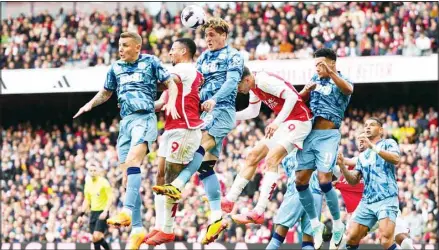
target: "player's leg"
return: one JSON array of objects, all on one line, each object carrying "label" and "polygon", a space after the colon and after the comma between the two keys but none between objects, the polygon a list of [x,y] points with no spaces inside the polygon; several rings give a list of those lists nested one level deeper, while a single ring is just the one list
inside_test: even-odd
[{"label": "player's leg", "polygon": [[318,172],[318,177],[321,189],[324,193],[328,207],[333,218],[333,225],[332,236],[330,244],[335,247],[339,245],[345,232],[345,226],[342,222],[340,216],[339,200],[336,192],[332,185],[332,172],[333,166],[335,166],[340,138],[340,132],[337,130],[317,130],[318,140],[316,140],[315,148],[316,152],[316,164]]},{"label": "player's leg", "polygon": [[97,250],[101,249],[100,246],[104,246],[102,247],[106,250],[108,250],[110,249],[108,244],[105,240],[104,237],[105,235],[104,234],[106,231],[108,226],[105,220],[102,220],[98,219],[95,226],[95,229],[92,236],[95,250]]},{"label": "player's leg", "polygon": [[265,143],[266,142],[260,142],[253,148],[247,156],[245,160],[245,167],[241,168],[234,181],[230,190],[227,194],[224,200],[221,201],[221,207],[224,212],[229,213],[233,210],[234,203],[235,203],[245,187],[253,177],[257,168],[258,164],[267,154],[269,150]]},{"label": "player's leg", "polygon": [[[154,205],[156,217],[155,220],[155,225],[154,230],[153,230],[145,237],[145,241],[152,237],[159,232],[162,228],[164,220],[165,202],[165,196],[160,194],[155,193],[154,198]],[[166,161],[165,157],[162,157],[160,153],[160,148],[164,144],[160,144],[157,162],[158,162],[158,170],[156,178],[156,185],[164,185],[165,183],[165,161]],[[164,143],[164,141],[161,142]]]},{"label": "player's leg", "polygon": [[273,223],[277,225],[275,230],[269,243],[266,249],[278,249],[283,243],[289,229],[295,225],[300,219],[305,214],[299,200],[298,194],[295,190],[291,190],[295,186],[288,186],[288,190],[285,194],[284,199],[275,216],[273,219]]},{"label": "player's leg", "polygon": [[378,219],[374,211],[373,205],[364,203],[366,202],[361,201],[352,217],[352,219],[350,223],[349,228],[346,244],[346,249],[351,250],[358,249],[361,239],[365,237],[370,229],[375,225]]},{"label": "player's leg", "polygon": [[398,204],[398,197],[391,197],[378,202],[373,204],[373,209],[376,214],[378,218],[380,235],[381,235],[380,242],[384,249],[394,250],[395,249],[401,249],[396,245],[394,235],[395,231],[396,219],[399,211]]}]

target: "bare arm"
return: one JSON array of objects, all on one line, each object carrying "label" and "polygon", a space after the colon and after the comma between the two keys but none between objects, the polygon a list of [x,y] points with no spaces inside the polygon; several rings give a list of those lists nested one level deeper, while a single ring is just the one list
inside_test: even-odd
[{"label": "bare arm", "polygon": [[361,179],[361,172],[357,170],[348,170],[345,165],[345,159],[344,159],[342,154],[340,153],[338,154],[337,163],[340,168],[342,174],[345,178],[347,182],[351,185],[355,185],[359,183]]},{"label": "bare arm", "polygon": [[299,92],[299,95],[302,99],[305,102],[309,100],[311,91],[315,89],[316,87],[317,86],[315,82],[311,82],[307,84],[306,84],[303,89]]},{"label": "bare arm", "polygon": [[166,106],[166,115],[171,115],[173,119],[177,119],[180,118],[175,105],[176,105],[176,102],[178,93],[178,89],[176,84],[174,80],[175,77],[176,76],[168,78],[166,81],[162,82],[168,87],[168,93],[169,97]]},{"label": "bare arm", "polygon": [[379,150],[381,151],[377,154],[386,161],[395,165],[398,165],[400,161],[400,157],[399,154],[392,152],[384,150]]},{"label": "bare arm", "polygon": [[354,158],[344,158],[344,164],[350,166],[355,166],[357,162],[358,158],[356,157],[352,157]]},{"label": "bare arm", "polygon": [[342,78],[336,73],[338,72],[330,71],[329,70],[329,75],[336,85],[344,95],[351,95],[353,92],[353,87],[349,82]]},{"label": "bare arm", "polygon": [[94,97],[94,98],[87,103],[82,107],[79,110],[75,115],[73,118],[75,118],[86,112],[90,111],[93,108],[107,101],[111,96],[113,92],[104,88],[103,87]]}]

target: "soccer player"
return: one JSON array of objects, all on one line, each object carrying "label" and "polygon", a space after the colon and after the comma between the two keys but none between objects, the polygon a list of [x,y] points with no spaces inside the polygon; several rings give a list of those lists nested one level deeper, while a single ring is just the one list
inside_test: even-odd
[{"label": "soccer player", "polygon": [[[196,51],[196,45],[193,40],[186,38],[181,38],[174,42],[170,51],[170,55],[173,66],[172,72],[178,88],[178,93],[176,105],[177,111],[181,118],[175,120],[168,116],[166,118],[165,131],[160,142],[158,156],[162,159],[158,162],[162,164],[160,172],[166,163],[164,183],[171,183],[178,175],[187,164],[193,160],[194,155],[197,150],[204,151],[200,146],[202,134],[201,128],[204,123],[200,118],[199,105],[200,101],[199,94],[199,88],[202,82],[202,75],[196,68],[192,61]],[[152,231],[147,237],[146,244],[151,245],[157,245],[174,241],[173,224],[178,205],[177,200],[181,197],[172,197],[166,196],[162,204],[156,204],[156,213],[163,213],[163,217],[158,215],[157,221],[161,220],[162,226]],[[167,92],[164,92],[158,102],[156,102],[156,109],[160,109],[165,105]],[[162,192],[162,186],[156,186],[152,189],[160,195]],[[203,157],[199,157],[200,162]],[[167,162],[164,164],[163,158]]]},{"label": "soccer player", "polygon": [[[357,138],[364,146],[367,149],[359,155],[355,169],[344,173],[345,178],[349,184],[354,185],[359,183],[361,178],[363,178],[365,186],[362,199],[355,212],[349,227],[348,237],[346,246],[348,250],[353,249],[357,249],[360,241],[375,224],[378,220],[381,238],[380,241],[382,246],[386,249],[394,250],[398,248],[394,240],[395,223],[399,209],[398,206],[398,189],[395,177],[395,165],[399,163],[400,157],[399,145],[392,139],[382,139],[383,130],[381,121],[376,118],[372,117],[367,119],[364,126],[365,132]],[[339,154],[338,164],[343,165],[343,156]]]},{"label": "soccer player", "polygon": [[240,224],[254,223],[261,224],[264,222],[264,213],[273,192],[276,187],[276,183],[279,177],[278,170],[278,166],[285,157],[296,148],[302,149],[304,140],[310,132],[312,127],[311,120],[312,116],[310,111],[304,103],[296,90],[290,83],[279,77],[271,73],[263,72],[256,72],[252,73],[246,66],[244,70],[238,89],[239,93],[250,94],[249,106],[245,109],[236,113],[236,120],[242,120],[251,119],[258,116],[262,102],[269,106],[277,116],[275,120],[265,128],[266,138],[255,146],[251,151],[247,157],[245,167],[241,168],[226,198],[222,200],[221,204],[223,211],[230,213],[239,195],[254,175],[259,162],[266,156],[265,163],[268,169],[264,176],[262,184],[260,188],[260,196],[257,204],[254,210],[244,214],[240,214],[232,216],[233,220]]},{"label": "soccer player", "polygon": [[299,192],[300,200],[311,221],[311,225],[313,229],[315,246],[316,249],[320,248],[323,241],[323,236],[324,224],[319,221],[316,213],[311,190],[308,189],[310,177],[317,167],[319,181],[321,189],[325,195],[327,204],[333,218],[333,234],[331,239],[331,243],[337,246],[342,239],[345,229],[345,227],[340,218],[340,212],[337,195],[335,191],[332,187],[332,170],[337,158],[338,147],[341,137],[339,129],[351,96],[353,92],[353,83],[336,70],[336,55],[334,51],[330,49],[324,48],[317,50],[314,54],[314,58],[317,74],[314,75],[311,80],[300,93],[304,100],[310,99],[310,108],[314,116],[313,121],[313,128],[304,142],[303,150],[298,151],[297,156],[298,166],[296,170],[296,187]]},{"label": "soccer player", "polygon": [[[204,120],[209,120],[209,116],[214,118],[206,125],[203,132],[201,145],[206,153],[202,163],[195,161],[198,157],[194,155],[194,160],[189,164],[170,185],[162,186],[163,195],[169,195],[178,196],[182,188],[189,180],[194,172],[198,170],[200,179],[203,183],[210,206],[211,212],[207,232],[202,241],[202,244],[207,244],[214,241],[222,231],[226,229],[228,225],[222,218],[220,185],[214,171],[214,167],[219,156],[222,146],[222,141],[235,126],[235,101],[237,93],[237,86],[241,78],[244,60],[242,56],[237,50],[226,44],[226,40],[228,39],[229,29],[227,22],[220,18],[211,18],[202,26],[207,44],[207,50],[202,53],[197,61],[197,69],[203,74],[204,82],[200,90],[200,100],[202,103],[201,107],[204,112],[200,117]],[[199,151],[194,154],[201,154]]]},{"label": "soccer player", "polygon": [[[296,149],[282,160],[282,165],[288,178],[287,191],[284,196],[284,199],[273,221],[276,224],[275,231],[266,249],[279,249],[284,241],[289,229],[293,227],[298,222],[300,223],[302,234],[302,249],[314,249],[311,225],[308,217],[300,203],[298,193],[295,187],[295,168],[297,164],[296,157]],[[320,214],[322,205],[322,194],[317,177],[317,173],[315,171],[311,178],[310,183],[317,212]]]},{"label": "soccer player", "polygon": [[[340,191],[346,206],[346,209],[349,215],[353,214],[355,210],[360,202],[362,198],[364,189],[364,184],[362,179],[359,183],[352,182],[353,185],[350,184],[344,176],[345,175],[349,175],[355,166],[358,159],[357,157],[351,158],[344,158],[340,151],[339,156],[337,161],[337,165],[334,171],[334,175],[340,176],[335,186]],[[401,214],[398,209],[398,215],[396,219],[395,226],[395,240],[398,245],[403,249],[414,249],[412,240],[409,236],[409,229],[406,223],[400,216]],[[358,140],[356,140],[357,145],[360,152],[364,152],[366,149],[363,143]],[[343,239],[339,249],[345,249],[346,241]],[[374,231],[380,225],[377,223],[368,231]]]},{"label": "soccer player", "polygon": [[108,180],[103,177],[98,175],[98,167],[93,163],[88,163],[88,173],[90,178],[86,180],[84,194],[84,201],[81,210],[80,224],[82,221],[82,216],[91,209],[90,222],[90,232],[93,234],[92,238],[95,250],[100,250],[102,245],[105,250],[110,250],[108,243],[104,240],[104,233],[106,232],[107,226],[106,220],[108,217],[109,210],[112,204],[113,199],[112,190]]},{"label": "soccer player", "polygon": [[147,152],[149,145],[157,139],[157,120],[154,110],[154,102],[156,95],[158,82],[168,86],[169,92],[169,98],[166,108],[166,113],[174,119],[180,118],[175,107],[176,98],[178,90],[168,71],[163,66],[157,57],[145,54],[140,55],[142,39],[136,32],[126,32],[121,34],[119,41],[119,54],[121,59],[112,64],[107,74],[106,81],[103,89],[89,102],[82,107],[74,117],[75,118],[108,100],[113,92],[117,92],[118,99],[121,109],[120,114],[122,118],[120,124],[119,135],[117,143],[118,156],[122,169],[126,169],[127,179],[127,186],[123,210],[107,220],[108,224],[116,226],[126,226],[133,225],[127,246],[128,249],[138,249],[147,234],[142,224],[141,207],[142,203],[139,194],[141,182],[141,173],[140,166]]}]

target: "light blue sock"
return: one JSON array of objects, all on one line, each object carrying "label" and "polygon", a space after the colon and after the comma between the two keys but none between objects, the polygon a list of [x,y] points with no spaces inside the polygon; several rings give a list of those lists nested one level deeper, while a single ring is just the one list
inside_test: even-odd
[{"label": "light blue sock", "polygon": [[321,189],[325,194],[327,205],[333,218],[333,220],[339,220],[340,218],[340,211],[338,199],[337,194],[333,187],[331,182],[328,183],[320,184]]},{"label": "light blue sock", "polygon": [[315,210],[314,199],[312,194],[309,188],[309,184],[305,185],[296,185],[296,188],[299,194],[299,199],[305,211],[310,219],[311,220],[317,218],[316,212]]},{"label": "light blue sock", "polygon": [[135,229],[133,228],[143,227],[142,222],[141,210],[142,206],[142,198],[139,192],[139,194],[137,197],[134,209],[132,215],[132,228]]},{"label": "light blue sock", "polygon": [[302,242],[302,249],[305,250],[314,250],[314,246],[313,242]]},{"label": "light blue sock", "polygon": [[266,248],[266,250],[275,250],[279,249],[282,244],[283,244],[285,237],[283,237],[275,232],[274,232],[272,237],[269,243]]},{"label": "light blue sock", "polygon": [[126,208],[134,212],[135,209],[138,204],[137,199],[139,195],[139,191],[141,184],[141,172],[139,167],[129,167],[127,170],[127,185],[125,198],[124,203],[124,208]]},{"label": "light blue sock", "polygon": [[[207,198],[208,198],[210,206],[211,211],[221,211],[221,194],[219,181],[213,169],[214,164],[215,165],[216,161],[207,161],[202,163],[202,167],[200,168],[200,173],[199,177],[203,183]],[[201,171],[202,169],[206,171]]]},{"label": "light blue sock", "polygon": [[172,185],[176,187],[180,190],[184,187],[184,185],[188,182],[195,172],[197,172],[201,165],[205,154],[205,152],[204,148],[200,146],[196,152],[195,153],[192,161],[185,166],[176,179],[172,183]]}]

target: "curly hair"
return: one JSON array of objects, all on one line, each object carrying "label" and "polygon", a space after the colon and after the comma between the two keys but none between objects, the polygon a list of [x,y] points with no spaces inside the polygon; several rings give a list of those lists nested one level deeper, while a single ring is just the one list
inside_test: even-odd
[{"label": "curly hair", "polygon": [[226,33],[227,36],[229,32],[229,25],[225,20],[221,18],[215,17],[216,18],[211,18],[202,26],[202,30],[204,33],[207,28],[211,28],[215,30],[216,32],[221,34]]}]

